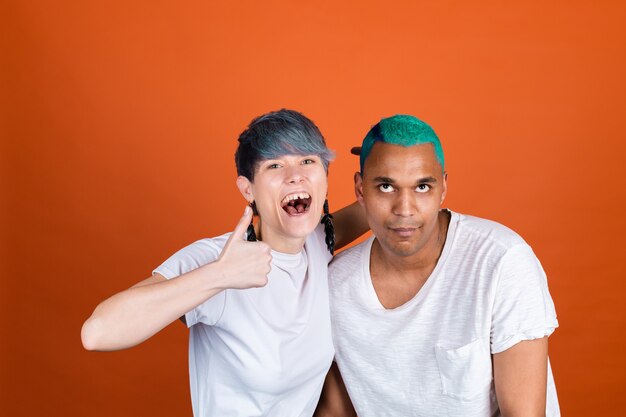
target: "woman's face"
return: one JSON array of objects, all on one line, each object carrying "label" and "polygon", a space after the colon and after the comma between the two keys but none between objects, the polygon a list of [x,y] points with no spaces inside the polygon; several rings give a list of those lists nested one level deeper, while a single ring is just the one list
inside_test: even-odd
[{"label": "woman's face", "polygon": [[319,156],[284,155],[274,159],[261,161],[257,167],[253,184],[244,177],[238,177],[238,186],[248,201],[254,201],[261,220],[261,239],[268,244],[275,250],[288,253],[294,253],[300,251],[305,239],[315,228],[319,223],[324,201],[327,193],[327,176]]}]

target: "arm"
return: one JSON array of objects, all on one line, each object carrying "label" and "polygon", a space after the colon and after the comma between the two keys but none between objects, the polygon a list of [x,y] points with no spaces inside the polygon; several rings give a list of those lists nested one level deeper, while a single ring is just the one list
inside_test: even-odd
[{"label": "arm", "polygon": [[98,305],[89,319],[84,323],[81,333],[82,342],[85,349],[107,351],[125,349],[136,345],[151,337],[176,319],[222,290],[223,286],[217,279],[210,279],[215,274],[216,262],[183,275],[175,279],[169,280],[158,274],[145,280],[126,290],[114,295]]},{"label": "arm", "polygon": [[252,214],[250,209],[246,207],[246,211],[226,244],[217,260],[173,279],[169,280],[158,274],[142,281],[132,287],[113,296],[98,305],[91,316],[84,324],[81,331],[82,345],[88,350],[117,350],[132,347],[146,340],[186,313],[226,288],[245,288],[265,286],[270,268],[271,256],[269,246],[262,242],[244,242],[245,232]]},{"label": "arm", "polygon": [[548,341],[545,336],[545,338],[523,341],[504,351],[493,355],[494,380],[497,400],[503,417],[534,416],[545,416],[546,404],[547,376]]},{"label": "arm", "polygon": [[356,417],[356,413],[347,392],[338,368],[334,361],[326,377],[320,399],[314,417]]},{"label": "arm", "polygon": [[345,246],[369,230],[369,228],[363,207],[357,202],[355,202],[339,210],[332,214],[335,233],[336,249],[339,249]]}]

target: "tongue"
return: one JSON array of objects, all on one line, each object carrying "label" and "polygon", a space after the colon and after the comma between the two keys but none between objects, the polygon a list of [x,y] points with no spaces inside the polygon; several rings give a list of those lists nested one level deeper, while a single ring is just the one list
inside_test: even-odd
[{"label": "tongue", "polygon": [[285,211],[290,215],[294,215],[302,213],[306,210],[304,204],[298,204],[294,206],[288,205],[284,207]]},{"label": "tongue", "polygon": [[295,206],[288,205],[284,207],[285,211],[290,215],[294,215],[298,213],[298,211]]}]

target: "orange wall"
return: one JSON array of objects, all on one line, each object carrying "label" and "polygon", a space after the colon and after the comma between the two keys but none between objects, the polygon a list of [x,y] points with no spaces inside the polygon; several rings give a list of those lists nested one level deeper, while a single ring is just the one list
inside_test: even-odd
[{"label": "orange wall", "polygon": [[316,122],[338,155],[330,173],[331,203],[335,208],[352,201],[352,175],[358,163],[348,152],[379,118],[400,112],[415,114],[431,123],[444,141],[450,178],[447,207],[500,221],[519,232],[531,243],[545,267],[561,325],[550,340],[551,358],[565,416],[618,415],[626,413],[624,270],[626,100],[626,5],[616,1],[498,2],[494,1],[336,2],[232,2],[238,5],[219,5],[203,1],[49,2],[15,1],[0,5],[1,145],[0,415],[9,416],[190,416],[185,328],[177,323],[137,348],[116,353],[89,353],[81,348],[79,334],[82,323],[99,301],[145,277],[172,252],[198,238],[223,233],[233,227],[244,206],[236,190],[233,157],[237,136],[254,116],[283,106],[300,110]]}]

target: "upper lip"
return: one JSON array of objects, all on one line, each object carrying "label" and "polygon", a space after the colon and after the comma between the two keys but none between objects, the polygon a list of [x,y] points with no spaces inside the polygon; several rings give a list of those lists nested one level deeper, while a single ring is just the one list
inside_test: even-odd
[{"label": "upper lip", "polygon": [[302,191],[297,191],[291,192],[285,195],[281,201],[281,206],[285,206],[290,200],[294,200],[299,198],[304,199],[311,198],[311,195],[306,191],[304,191],[300,190]]}]

